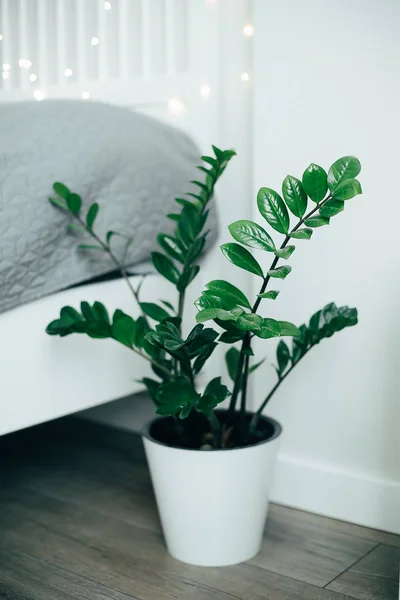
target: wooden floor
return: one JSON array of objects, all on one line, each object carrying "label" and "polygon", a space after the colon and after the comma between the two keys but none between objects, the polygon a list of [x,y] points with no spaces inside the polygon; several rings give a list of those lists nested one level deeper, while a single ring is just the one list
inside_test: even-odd
[{"label": "wooden floor", "polygon": [[337,600],[350,598],[364,600],[397,600],[400,554],[400,536],[375,531],[278,506],[271,506],[262,552],[247,564],[219,569],[194,568],[175,561],[166,553],[140,439],[131,434],[116,433],[112,430],[70,419],[0,438],[2,477],[0,492],[0,598],[10,600],[235,600]]}]

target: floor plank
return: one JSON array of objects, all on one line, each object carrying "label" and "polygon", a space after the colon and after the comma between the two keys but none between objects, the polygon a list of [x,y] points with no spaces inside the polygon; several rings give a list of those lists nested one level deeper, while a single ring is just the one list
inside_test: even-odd
[{"label": "floor plank", "polygon": [[[355,585],[346,587],[341,573],[369,552],[376,546],[377,540],[373,531],[282,507],[272,505],[261,554],[249,563],[221,569],[202,569],[180,563],[169,556],[165,548],[141,441],[136,436],[68,419],[0,439],[2,466],[0,489],[0,600],[80,600],[84,599],[149,600],[336,600],[362,597],[349,592],[358,593]],[[321,588],[334,578],[328,590]]]},{"label": "floor plank", "polygon": [[400,548],[397,548],[384,545],[380,545],[373,551],[336,579],[327,587],[332,590],[348,594],[360,600],[398,600],[399,589]]}]

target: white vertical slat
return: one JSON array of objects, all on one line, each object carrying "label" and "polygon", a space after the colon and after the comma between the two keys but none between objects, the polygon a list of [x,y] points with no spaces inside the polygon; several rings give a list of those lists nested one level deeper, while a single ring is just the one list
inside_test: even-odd
[{"label": "white vertical slat", "polygon": [[149,78],[151,74],[151,9],[150,0],[142,0],[141,6],[142,12],[141,24],[142,46],[142,76],[145,78]]},{"label": "white vertical slat", "polygon": [[[9,2],[12,0],[2,0],[0,7],[1,10],[0,15],[1,31],[3,38],[1,42],[2,46],[2,55],[3,63],[7,63],[11,65],[12,69],[16,69],[14,58],[12,54],[12,45],[10,39],[10,33],[6,33],[11,31],[10,22]],[[7,91],[11,89],[12,85],[12,72],[10,72],[8,80],[1,80],[2,88]]]},{"label": "white vertical slat", "polygon": [[76,4],[76,30],[77,34],[76,39],[77,49],[77,81],[84,82],[87,78],[87,45],[88,41],[87,39],[86,22],[85,18],[86,14],[85,6],[85,2],[81,0],[75,0]]},{"label": "white vertical slat", "polygon": [[66,0],[56,0],[56,24],[57,56],[56,79],[58,83],[64,83],[66,80],[64,73],[65,69],[72,67],[68,63],[67,47],[68,37],[66,11],[67,9],[66,4]]},{"label": "white vertical slat", "polygon": [[48,23],[47,0],[37,0],[37,8],[38,12],[37,19],[37,36],[38,44],[36,73],[38,74],[38,80],[37,84],[42,88],[49,84],[49,62],[48,57],[49,53],[48,42],[48,27],[51,25]]},{"label": "white vertical slat", "polygon": [[133,29],[133,24],[128,22],[129,13],[128,12],[128,1],[132,0],[119,0],[118,25],[118,31],[119,43],[118,50],[119,76],[123,79],[128,79],[130,74],[129,61],[129,42],[128,29]]},{"label": "white vertical slat", "polygon": [[175,30],[175,0],[166,0],[165,21],[165,34],[166,56],[166,65],[167,75],[171,75],[176,72],[175,51],[175,35],[179,35],[181,33]]},{"label": "white vertical slat", "polygon": [[107,53],[109,45],[108,46],[107,25],[107,12],[104,8],[104,3],[100,0],[97,5],[98,36],[100,40],[100,43],[98,49],[98,63],[97,67],[98,71],[98,78],[101,80],[106,78],[108,74]]},{"label": "white vertical slat", "polygon": [[[29,51],[29,35],[28,12],[27,0],[19,0],[18,13],[18,35],[17,33],[18,41],[18,53],[17,62],[20,58],[32,60]],[[20,83],[19,85],[20,89],[25,90],[30,88],[29,75],[29,69],[22,68],[18,67],[20,74]]]}]

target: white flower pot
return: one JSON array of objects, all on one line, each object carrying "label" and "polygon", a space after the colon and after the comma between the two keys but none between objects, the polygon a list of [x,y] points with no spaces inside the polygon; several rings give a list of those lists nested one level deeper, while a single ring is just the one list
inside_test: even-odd
[{"label": "white flower pot", "polygon": [[224,566],[238,563],[248,560],[259,552],[268,508],[270,488],[281,430],[281,426],[275,420],[264,418],[272,432],[269,439],[247,447],[207,451],[186,449],[170,446],[157,441],[152,436],[152,429],[158,420],[152,422],[144,432],[143,439],[162,525],[169,553],[175,558],[186,563],[201,566]]}]

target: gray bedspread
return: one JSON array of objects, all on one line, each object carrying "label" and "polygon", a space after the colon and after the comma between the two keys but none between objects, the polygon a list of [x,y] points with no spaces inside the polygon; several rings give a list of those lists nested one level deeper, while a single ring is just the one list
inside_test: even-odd
[{"label": "gray bedspread", "polygon": [[[127,109],[94,102],[64,100],[0,105],[0,311],[4,311],[114,270],[114,266],[94,252],[77,250],[79,236],[67,232],[68,218],[48,202],[53,182],[60,181],[81,195],[85,207],[96,201],[101,205],[95,228],[102,237],[109,229],[136,236],[129,253],[127,263],[134,266],[148,260],[151,250],[155,249],[157,232],[171,232],[175,224],[164,215],[181,210],[174,198],[190,190],[189,180],[199,177],[194,165],[199,164],[199,153],[193,142],[183,133],[158,121]],[[210,217],[211,230],[215,233],[215,212]]]}]

